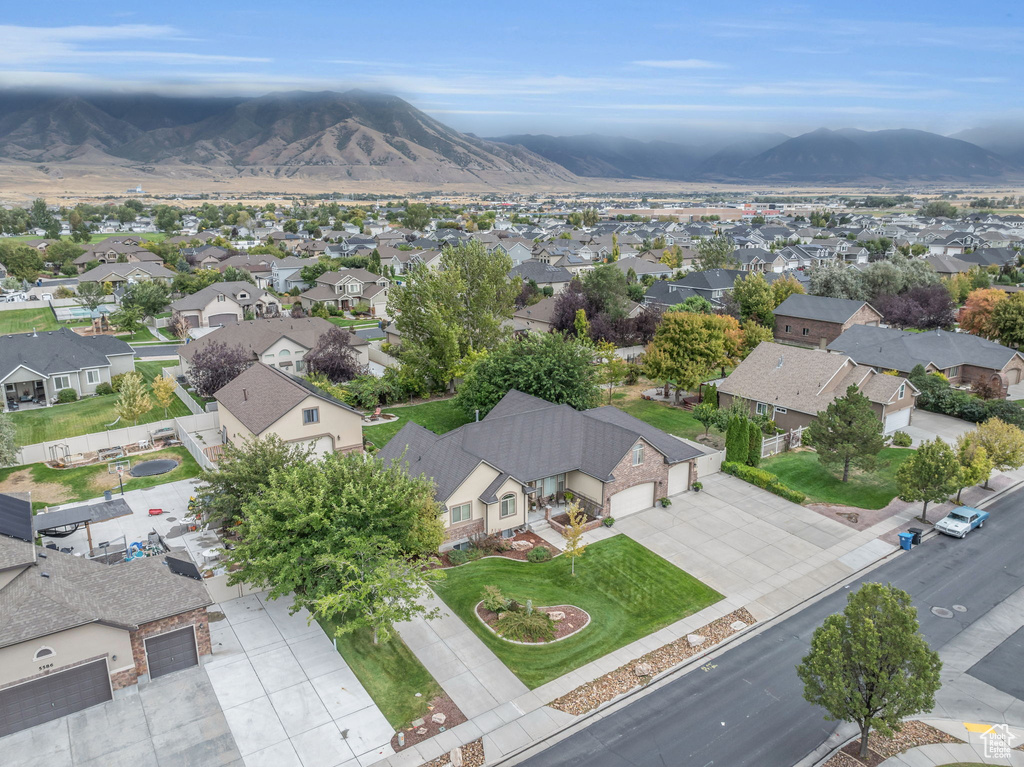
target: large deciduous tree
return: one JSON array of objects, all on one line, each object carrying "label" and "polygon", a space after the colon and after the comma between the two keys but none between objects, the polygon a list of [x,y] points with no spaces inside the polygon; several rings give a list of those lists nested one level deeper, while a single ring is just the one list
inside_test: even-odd
[{"label": "large deciduous tree", "polygon": [[723,268],[734,268],[739,265],[734,255],[735,245],[731,239],[723,235],[715,235],[715,236],[698,240],[695,246],[696,253],[693,266],[694,270],[701,271]]},{"label": "large deciduous tree", "polygon": [[92,281],[79,284],[77,290],[76,303],[93,312],[106,301],[106,293],[102,284],[98,282]]},{"label": "large deciduous tree", "polygon": [[991,318],[992,326],[1000,343],[1011,347],[1018,348],[1024,343],[1024,294],[1014,292],[995,305]]},{"label": "large deciduous tree", "polygon": [[1019,468],[1024,464],[1024,432],[1018,427],[997,418],[991,418],[980,424],[971,435],[972,440],[985,449],[994,470],[1004,471]]},{"label": "large deciduous tree", "polygon": [[127,421],[137,424],[139,418],[150,411],[154,406],[143,380],[141,374],[133,371],[125,374],[121,382],[114,408],[116,414]]},{"label": "large deciduous tree", "polygon": [[988,455],[986,448],[977,441],[971,433],[959,435],[956,445],[956,454],[958,466],[956,503],[960,504],[962,490],[968,487],[987,482],[992,470],[992,462]]},{"label": "large deciduous tree", "polygon": [[844,612],[828,616],[811,637],[811,649],[797,668],[797,673],[804,686],[804,699],[824,708],[828,719],[853,722],[860,728],[860,757],[867,757],[871,729],[889,737],[899,731],[903,718],[933,709],[935,692],[940,688],[941,660],[918,632],[917,614],[908,593],[891,586],[869,583],[850,595]]},{"label": "large deciduous tree", "polygon": [[846,299],[864,300],[865,296],[861,280],[858,272],[842,264],[837,263],[826,266],[813,267],[810,272],[809,292],[813,295]]},{"label": "large deciduous tree", "polygon": [[332,384],[351,380],[360,373],[360,366],[351,342],[353,337],[350,332],[342,328],[333,326],[319,337],[312,348],[304,357],[305,363],[311,374],[323,374]]},{"label": "large deciduous tree", "polygon": [[886,445],[888,440],[883,434],[883,424],[872,408],[869,400],[852,384],[843,397],[833,400],[824,411],[819,412],[808,428],[805,437],[808,443],[817,451],[819,463],[831,470],[841,469],[841,480],[847,483],[851,467],[869,470],[874,467],[878,454]]},{"label": "large deciduous tree", "polygon": [[478,409],[481,417],[487,414],[507,392],[513,389],[559,404],[567,404],[581,411],[598,404],[599,394],[593,348],[576,339],[556,334],[530,334],[521,338],[515,338],[505,342],[483,356],[470,366],[456,396],[456,404],[471,418]]},{"label": "large deciduous tree", "polygon": [[166,286],[158,282],[150,280],[130,285],[127,289],[121,301],[122,306],[133,306],[138,307],[144,317],[153,317],[164,311],[169,302],[169,294]]},{"label": "large deciduous tree", "polygon": [[961,329],[984,338],[993,339],[998,338],[998,332],[993,321],[994,310],[999,303],[1007,298],[1007,294],[1004,290],[982,288],[971,291],[968,295],[964,307],[960,310],[958,319]]},{"label": "large deciduous tree", "polygon": [[646,350],[644,360],[645,375],[652,380],[665,382],[666,396],[670,383],[683,390],[694,391],[717,368],[737,360],[741,352],[742,336],[738,322],[730,316],[669,312],[663,315],[661,323]]},{"label": "large deciduous tree", "polygon": [[773,292],[762,274],[756,273],[737,277],[735,281],[732,296],[739,308],[741,320],[752,320],[767,328],[772,328],[774,324],[773,310],[775,306]]},{"label": "large deciduous tree", "polygon": [[941,328],[948,329],[956,323],[955,306],[947,289],[941,285],[915,287],[899,295],[882,295],[875,299],[875,308],[880,311],[886,323],[902,328],[911,327],[925,330]]},{"label": "large deciduous tree", "polygon": [[771,288],[773,300],[773,309],[778,307],[785,299],[794,294],[804,294],[806,289],[791,274],[784,277],[776,280],[771,283]]},{"label": "large deciduous tree", "polygon": [[187,374],[188,379],[195,391],[202,397],[213,397],[215,392],[231,381],[254,363],[253,355],[244,349],[240,344],[229,347],[225,342],[211,341],[193,355]]},{"label": "large deciduous tree", "polygon": [[958,480],[960,468],[956,455],[951,447],[937,436],[933,441],[924,442],[911,457],[906,460],[896,473],[896,481],[900,499],[909,502],[923,501],[923,506],[920,518],[922,522],[927,522],[927,507],[930,502],[945,502],[952,493],[958,490]]}]

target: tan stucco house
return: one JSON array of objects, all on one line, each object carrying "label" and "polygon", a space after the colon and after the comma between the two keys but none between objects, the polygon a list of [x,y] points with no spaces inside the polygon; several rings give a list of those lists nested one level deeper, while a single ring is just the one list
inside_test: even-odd
[{"label": "tan stucco house", "polygon": [[216,392],[221,429],[224,441],[239,444],[250,439],[275,435],[285,442],[312,446],[318,455],[334,452],[362,451],[362,415],[351,407],[324,393],[304,380],[258,362]]},{"label": "tan stucco house", "polygon": [[315,286],[298,297],[297,302],[308,311],[318,304],[326,304],[343,311],[351,311],[361,304],[365,304],[371,316],[385,316],[390,280],[363,269],[343,269],[337,271],[327,272],[317,278]]},{"label": "tan stucco house", "polygon": [[247,282],[218,282],[194,293],[176,300],[170,304],[171,310],[180,314],[192,328],[223,326],[243,321],[248,310],[255,318],[279,316],[280,312],[280,304],[275,296]]}]

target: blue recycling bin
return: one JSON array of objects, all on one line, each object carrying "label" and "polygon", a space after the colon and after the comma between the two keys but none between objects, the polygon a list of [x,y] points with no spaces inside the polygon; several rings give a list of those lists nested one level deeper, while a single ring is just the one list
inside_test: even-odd
[{"label": "blue recycling bin", "polygon": [[898,534],[900,545],[903,550],[911,551],[914,536],[912,533],[906,532],[902,532]]}]

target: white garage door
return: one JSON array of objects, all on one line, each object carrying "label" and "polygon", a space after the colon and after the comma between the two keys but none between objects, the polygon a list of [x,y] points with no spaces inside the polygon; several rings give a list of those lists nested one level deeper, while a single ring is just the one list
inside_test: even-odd
[{"label": "white garage door", "polygon": [[906,408],[887,415],[885,420],[884,431],[889,433],[908,426],[910,422],[911,408]]},{"label": "white garage door", "polygon": [[683,492],[687,490],[690,471],[690,462],[684,462],[670,467],[668,481],[668,495],[674,495]]},{"label": "white garage door", "polygon": [[652,507],[654,503],[654,483],[645,483],[621,491],[611,497],[611,515],[616,518]]}]

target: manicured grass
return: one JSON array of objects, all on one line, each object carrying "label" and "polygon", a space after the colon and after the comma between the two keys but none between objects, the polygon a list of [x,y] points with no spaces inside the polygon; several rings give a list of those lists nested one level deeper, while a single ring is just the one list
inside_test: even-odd
[{"label": "manicured grass", "polygon": [[152,333],[148,327],[143,326],[136,334],[122,334],[115,336],[119,339],[131,343],[150,342],[159,341]]},{"label": "manicured grass", "polygon": [[[104,490],[120,491],[117,473],[110,474],[106,463],[67,469],[53,469],[41,463],[0,470],[0,487],[14,474],[30,471],[31,484],[23,488],[7,487],[11,490],[19,489],[32,490],[33,508],[37,510],[49,505],[89,500],[101,496]],[[177,468],[165,474],[149,477],[133,478],[126,472],[123,477],[124,490],[141,489],[198,476],[202,470],[184,447],[172,447],[166,449],[133,456],[129,459],[133,467],[138,462],[166,458],[178,458],[181,463]],[[59,492],[60,498],[53,494]]]},{"label": "manicured grass", "polygon": [[[375,646],[372,641],[372,629],[361,629],[337,636],[337,646],[340,653],[391,725],[397,730],[407,727],[413,720],[427,716],[430,701],[442,692],[439,685],[397,634],[390,639]],[[329,637],[333,637],[338,622],[320,619],[319,623]]]},{"label": "manicured grass", "polygon": [[364,435],[378,447],[382,447],[410,420],[438,434],[445,433],[467,423],[471,420],[449,399],[390,409],[383,412],[398,415],[397,420],[379,425],[364,425]]},{"label": "manicured grass", "polygon": [[340,327],[374,327],[379,326],[379,322],[375,320],[357,319],[349,319],[341,317],[329,317],[328,321]]},{"label": "manicured grass", "polygon": [[904,461],[913,454],[914,450],[901,448],[885,448],[880,454],[876,468],[870,472],[851,471],[849,482],[843,483],[840,477],[827,470],[819,463],[817,453],[807,451],[783,453],[762,462],[762,468],[777,475],[784,484],[807,495],[808,501],[846,505],[866,509],[880,509],[889,504],[898,492],[895,480],[895,474]]},{"label": "manicured grass", "polygon": [[[626,536],[622,535],[588,546],[584,555],[577,560],[575,578],[570,573],[570,560],[562,555],[543,563],[527,563],[498,558],[483,559],[445,572],[447,577],[433,586],[442,599],[529,688],[534,688],[719,601],[723,596]],[[591,614],[591,623],[582,632],[558,642],[534,646],[512,644],[497,637],[476,617],[475,609],[485,585],[497,585],[504,595],[525,604],[531,598],[535,606],[576,605]]]},{"label": "manicured grass", "polygon": [[[11,416],[16,428],[16,444],[25,445],[105,431],[117,418],[114,408],[117,395],[87,396],[75,403],[58,404],[51,407],[14,412]],[[146,362],[136,361],[136,371],[141,373],[148,385],[161,372],[166,361],[154,361]],[[176,397],[168,408],[166,418],[172,418],[191,414],[188,408]],[[165,412],[154,402],[154,408],[139,419],[139,425],[165,419]],[[121,428],[132,425],[121,421],[111,428]]]},{"label": "manicured grass", "polygon": [[22,309],[7,311],[0,311],[0,335],[4,335],[35,331],[54,330],[59,329],[59,325],[52,310],[46,305],[35,308]]},{"label": "manicured grass", "polygon": [[622,403],[612,402],[617,407],[627,413],[653,426],[671,434],[692,440],[705,433],[704,426],[694,418],[692,412],[660,402],[649,400],[635,399]]}]

